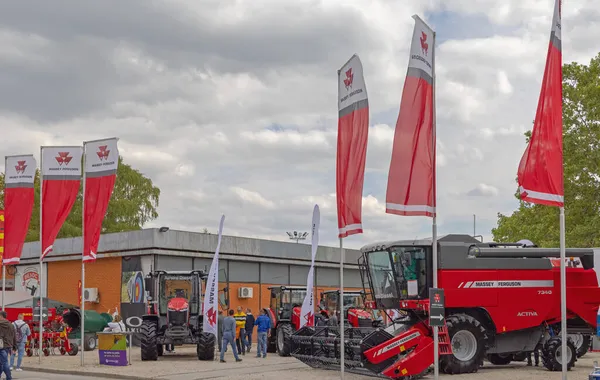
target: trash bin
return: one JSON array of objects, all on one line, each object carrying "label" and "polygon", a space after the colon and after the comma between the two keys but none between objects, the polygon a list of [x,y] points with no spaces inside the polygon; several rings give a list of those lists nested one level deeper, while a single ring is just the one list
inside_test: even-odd
[{"label": "trash bin", "polygon": [[[90,351],[96,349],[96,333],[104,330],[112,320],[112,316],[107,313],[99,313],[93,310],[85,310],[85,322],[84,326],[85,330],[83,336],[83,344],[79,345],[86,351]],[[73,329],[68,339],[77,340],[81,340],[81,333],[80,329],[81,321],[81,311],[77,308],[67,309],[67,312],[63,314],[63,321]]]},{"label": "trash bin", "polygon": [[126,366],[129,364],[127,348],[127,333],[99,332],[97,333],[98,339],[99,365],[120,366]]}]

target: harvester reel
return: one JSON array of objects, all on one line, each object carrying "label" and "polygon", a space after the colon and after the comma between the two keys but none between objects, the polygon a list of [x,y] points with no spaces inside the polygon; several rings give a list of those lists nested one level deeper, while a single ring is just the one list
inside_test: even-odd
[{"label": "harvester reel", "polygon": [[144,320],[140,328],[141,342],[141,361],[156,361],[158,357],[157,330],[156,332],[157,326],[155,322],[150,320]]},{"label": "harvester reel", "polygon": [[[549,371],[562,371],[562,361],[563,357],[562,352],[562,340],[558,337],[551,337],[545,344],[542,350],[542,363]],[[567,342],[567,369],[569,370],[574,366],[578,356],[576,354],[577,350],[572,340],[568,337]]]},{"label": "harvester reel", "polygon": [[452,346],[452,355],[444,355],[440,357],[440,367],[442,372],[448,374],[474,373],[478,371],[479,367],[483,365],[483,361],[488,345],[489,338],[486,329],[478,320],[467,314],[453,314],[446,318],[447,327]]}]

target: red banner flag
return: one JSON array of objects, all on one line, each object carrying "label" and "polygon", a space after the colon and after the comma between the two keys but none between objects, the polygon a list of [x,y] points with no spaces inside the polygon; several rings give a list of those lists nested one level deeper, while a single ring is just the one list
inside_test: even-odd
[{"label": "red banner flag", "polygon": [[563,207],[564,203],[563,156],[562,91],[562,60],[561,37],[561,5],[560,0],[556,0],[545,69],[537,110],[531,137],[518,167],[518,181],[520,197],[523,201],[553,206]]},{"label": "red banner flag", "polygon": [[114,187],[118,166],[119,156],[117,138],[108,139],[88,142],[84,142],[85,168],[83,219],[84,237],[84,242],[83,261],[95,261],[103,222]]},{"label": "red banner flag", "polygon": [[434,115],[435,41],[434,31],[418,17],[414,16],[415,24],[410,51],[410,55],[406,79],[404,85],[399,114],[396,125],[388,182],[386,200],[386,213],[409,216],[435,216],[436,200],[435,187],[436,141]]},{"label": "red banner flag", "polygon": [[42,187],[41,209],[42,215],[42,250],[41,261],[52,250],[54,241],[67,218],[77,198],[80,185],[82,170],[82,147],[69,146],[65,147],[41,147]]},{"label": "red banner flag", "polygon": [[363,74],[362,63],[357,55],[353,55],[349,61],[338,71],[338,109],[339,113],[338,128],[337,155],[336,189],[339,233],[340,238],[363,232],[361,219],[362,209],[362,200],[369,122],[369,109],[367,92]]},{"label": "red banner flag", "polygon": [[4,220],[5,222],[4,214],[4,210],[0,210],[0,262],[1,264],[4,250]]},{"label": "red banner flag", "polygon": [[34,185],[37,163],[33,155],[20,155],[18,156],[6,156],[5,161],[5,226],[4,224],[5,231],[3,261],[3,265],[17,265],[20,261],[23,246],[29,227],[32,212],[34,203]]}]

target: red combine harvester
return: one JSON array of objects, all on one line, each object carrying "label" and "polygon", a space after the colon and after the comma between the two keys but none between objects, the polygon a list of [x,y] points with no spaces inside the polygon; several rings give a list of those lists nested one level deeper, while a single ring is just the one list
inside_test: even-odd
[{"label": "red combine harvester", "polygon": [[[519,244],[482,243],[467,235],[448,235],[438,239],[438,286],[445,291],[445,326],[440,329],[440,372],[450,374],[477,372],[486,357],[490,359],[534,350],[538,343],[542,344],[542,362],[549,371],[560,371],[562,363],[561,337],[550,332],[560,329],[560,269],[552,265],[551,258],[560,257],[559,249],[525,248]],[[426,372],[433,363],[433,334],[428,322],[429,307],[428,292],[432,285],[432,240],[408,240],[375,244],[363,247],[359,265],[364,286],[379,310],[400,309],[407,315],[394,321],[384,328],[348,328],[345,332],[345,365],[348,371],[401,379],[414,379]],[[566,256],[579,258],[582,264],[581,268],[567,267],[568,334],[593,334],[600,300],[600,290],[593,266],[593,249],[567,249]],[[304,327],[292,336],[292,356],[315,368],[339,369],[339,331],[326,327]],[[576,362],[576,347],[569,338],[566,358],[569,369]]]},{"label": "red combine harvester", "polygon": [[[365,291],[344,291],[343,309],[344,311],[344,321],[349,325],[355,327],[373,327],[373,313],[365,308]],[[335,315],[337,321],[336,325],[339,324],[340,306],[340,290],[325,291],[321,293],[320,310],[319,314],[322,318],[321,324],[326,324],[331,320],[331,316]],[[315,321],[315,324],[319,325],[319,321]]]}]

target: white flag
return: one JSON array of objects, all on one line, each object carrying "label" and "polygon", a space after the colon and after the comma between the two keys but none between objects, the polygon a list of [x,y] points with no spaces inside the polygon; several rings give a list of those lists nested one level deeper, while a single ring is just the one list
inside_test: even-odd
[{"label": "white flag", "polygon": [[301,308],[300,327],[309,326],[314,326],[314,264],[318,246],[320,218],[320,213],[318,205],[315,205],[313,213],[312,228],[312,253],[311,266],[309,270],[307,281],[307,292]]},{"label": "white flag", "polygon": [[219,307],[218,300],[218,285],[219,263],[219,253],[225,216],[222,215],[219,226],[218,235],[218,241],[217,246],[207,279],[203,307],[204,314],[203,325],[203,332],[212,333],[216,338],[218,335],[218,320],[217,316]]}]

